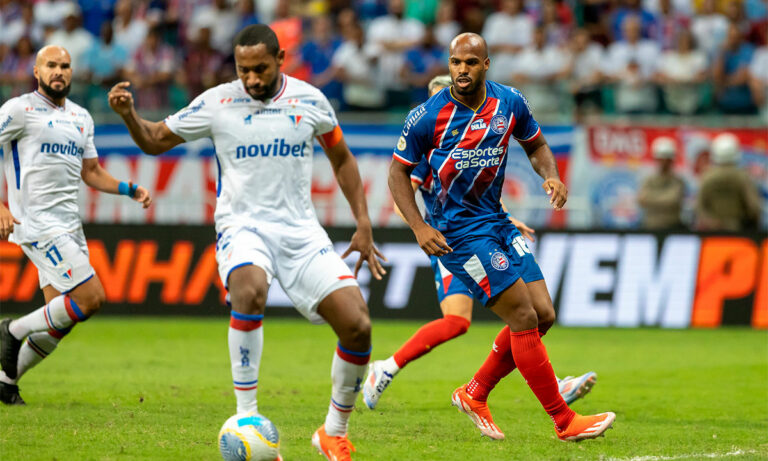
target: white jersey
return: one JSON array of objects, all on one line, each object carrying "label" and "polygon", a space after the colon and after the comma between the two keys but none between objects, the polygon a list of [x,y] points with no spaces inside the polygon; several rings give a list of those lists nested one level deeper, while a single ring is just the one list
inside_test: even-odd
[{"label": "white jersey", "polygon": [[19,244],[43,240],[65,232],[72,232],[81,227],[77,198],[81,178],[82,160],[86,158],[98,158],[94,143],[94,123],[87,110],[67,99],[63,107],[59,107],[37,91],[8,100],[0,108],[0,145],[2,149],[4,170],[8,191],[9,211],[22,223],[15,226],[9,240]]},{"label": "white jersey", "polygon": [[318,224],[311,200],[311,180],[314,137],[333,131],[338,124],[334,111],[326,98],[318,89],[303,81],[283,75],[280,89],[272,99],[262,101],[251,99],[240,79],[209,89],[196,98],[184,109],[166,119],[165,123],[171,131],[188,141],[208,137],[213,139],[219,174],[217,188],[217,203],[214,217],[218,233],[231,226],[256,227],[261,223],[276,223],[299,227]]}]

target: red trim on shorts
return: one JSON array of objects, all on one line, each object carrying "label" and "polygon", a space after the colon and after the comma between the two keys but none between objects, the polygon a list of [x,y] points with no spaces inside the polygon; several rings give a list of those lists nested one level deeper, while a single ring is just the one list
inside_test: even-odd
[{"label": "red trim on shorts", "polygon": [[355,279],[355,276],[353,275],[343,275],[338,277],[339,280],[351,279]]}]

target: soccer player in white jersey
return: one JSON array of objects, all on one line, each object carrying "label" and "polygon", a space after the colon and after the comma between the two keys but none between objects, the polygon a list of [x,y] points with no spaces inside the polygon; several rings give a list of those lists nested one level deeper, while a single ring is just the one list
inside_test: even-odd
[{"label": "soccer player in white jersey", "polygon": [[0,107],[0,146],[8,192],[9,209],[0,203],[0,239],[17,243],[37,268],[46,304],[27,315],[15,320],[5,319],[0,322],[0,401],[6,404],[24,405],[17,384],[23,374],[53,352],[60,341],[76,323],[86,320],[99,309],[105,298],[104,290],[89,261],[88,250],[79,215],[77,199],[80,181],[101,192],[128,195],[146,208],[152,203],[148,191],[142,187],[118,181],[99,165],[94,142],[94,122],[87,111],[67,98],[72,75],[70,54],[59,46],[46,46],[38,52],[34,69],[38,90],[9,100]]},{"label": "soccer player in white jersey", "polygon": [[118,83],[109,93],[109,104],[123,119],[139,148],[155,156],[181,143],[207,137],[214,141],[219,174],[215,218],[217,237],[216,255],[220,277],[230,296],[231,314],[228,340],[238,412],[257,411],[256,389],[263,344],[262,321],[269,284],[276,278],[299,311],[313,323],[329,322],[339,338],[332,364],[332,395],[325,423],[313,434],[312,444],[329,459],[347,460],[354,449],[347,436],[347,424],[370,357],[370,322],[367,307],[351,271],[333,249],[332,243],[316,218],[310,195],[313,141],[317,138],[329,159],[338,182],[349,203],[358,226],[346,253],[360,251],[355,274],[365,259],[374,277],[380,279],[384,271],[378,259],[357,162],[347,147],[330,103],[317,88],[279,72],[285,55],[273,31],[265,25],[251,25],[240,31],[233,42],[238,79],[209,89],[193,100],[186,108],[160,122],[145,121],[137,114],[127,82]]}]

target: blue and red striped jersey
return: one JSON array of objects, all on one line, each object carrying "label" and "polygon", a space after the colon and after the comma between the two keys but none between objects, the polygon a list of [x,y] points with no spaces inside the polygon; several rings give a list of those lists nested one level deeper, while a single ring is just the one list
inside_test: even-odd
[{"label": "blue and red striped jersey", "polygon": [[432,224],[450,239],[472,231],[486,222],[507,220],[507,215],[501,208],[500,201],[510,137],[520,141],[531,141],[540,135],[541,131],[523,95],[516,89],[486,80],[486,98],[476,112],[453,97],[450,88],[444,89],[409,113],[393,155],[394,159],[412,167],[425,160],[432,171],[434,202],[426,212],[432,217]]}]

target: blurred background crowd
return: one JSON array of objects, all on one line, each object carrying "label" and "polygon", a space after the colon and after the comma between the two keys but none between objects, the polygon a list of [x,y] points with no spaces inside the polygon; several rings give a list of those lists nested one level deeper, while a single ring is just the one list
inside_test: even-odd
[{"label": "blurred background crowd", "polygon": [[426,99],[425,85],[433,76],[447,72],[447,48],[452,37],[463,31],[480,32],[488,42],[491,58],[490,78],[520,88],[529,98],[538,116],[550,120],[577,120],[591,114],[667,114],[687,116],[721,114],[757,115],[768,108],[768,1],[762,0],[174,0],[0,0],[0,100],[35,89],[32,71],[35,50],[50,42],[66,47],[72,55],[74,72],[73,97],[97,113],[107,111],[105,93],[119,79],[131,80],[139,109],[162,112],[181,107],[204,89],[235,78],[231,40],[240,27],[254,23],[267,23],[275,30],[287,55],[283,71],[319,86],[340,111],[392,111],[400,113]]}]

